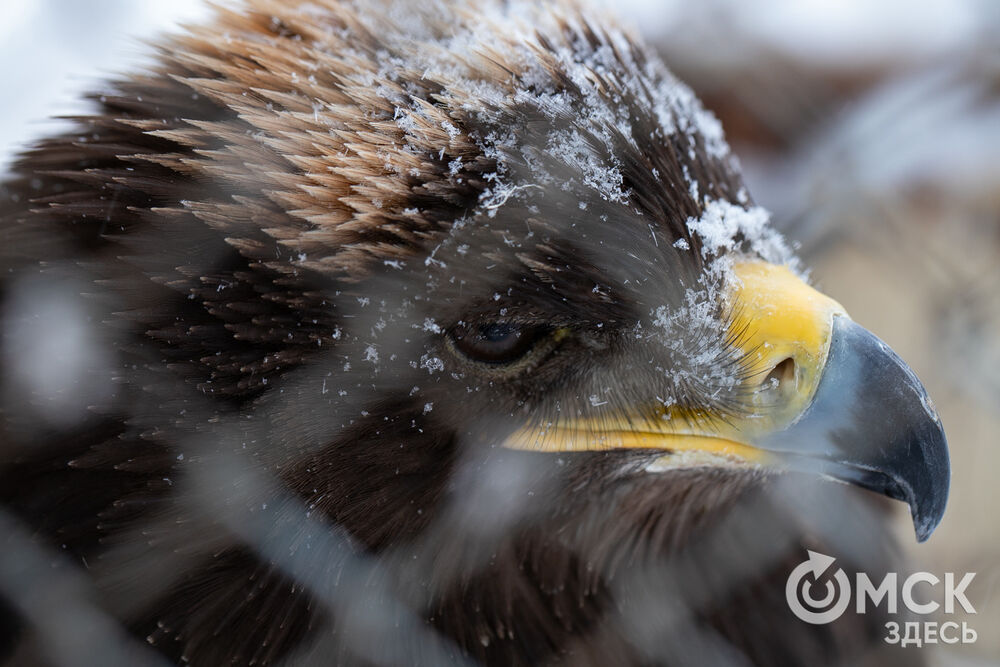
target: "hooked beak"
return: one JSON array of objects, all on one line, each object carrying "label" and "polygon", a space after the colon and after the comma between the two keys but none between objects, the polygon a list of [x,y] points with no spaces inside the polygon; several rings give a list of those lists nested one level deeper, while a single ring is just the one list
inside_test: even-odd
[{"label": "hooked beak", "polygon": [[748,261],[735,267],[737,280],[729,296],[737,314],[732,326],[746,332],[742,348],[762,371],[754,375],[749,414],[733,419],[692,419],[660,407],[662,421],[649,418],[652,401],[611,414],[564,420],[544,428],[526,427],[510,435],[503,446],[516,449],[559,451],[646,449],[664,452],[662,469],[669,469],[674,459],[705,466],[734,461],[803,470],[835,478],[908,503],[919,542],[927,539],[941,520],[949,492],[950,467],[945,434],[928,394],[910,368],[881,340],[852,321],[840,305],[805,284],[786,267]]},{"label": "hooked beak", "polygon": [[833,333],[825,369],[809,407],[795,423],[762,439],[757,446],[781,454],[794,467],[819,472],[906,502],[910,507],[917,539],[924,542],[942,519],[947,499],[950,479],[950,464],[945,434],[930,397],[910,368],[881,340],[846,317],[834,319]]}]

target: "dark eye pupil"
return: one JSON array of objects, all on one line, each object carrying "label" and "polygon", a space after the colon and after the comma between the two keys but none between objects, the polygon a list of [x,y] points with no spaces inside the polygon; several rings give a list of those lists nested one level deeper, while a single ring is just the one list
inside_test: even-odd
[{"label": "dark eye pupil", "polygon": [[509,324],[492,324],[481,327],[480,332],[481,337],[487,341],[493,343],[497,343],[502,342],[512,337],[519,337],[522,332]]},{"label": "dark eye pupil", "polygon": [[511,363],[526,355],[540,338],[546,334],[548,330],[542,327],[524,326],[515,323],[493,322],[476,327],[458,326],[452,332],[452,339],[457,349],[470,359],[483,363],[500,364]]}]

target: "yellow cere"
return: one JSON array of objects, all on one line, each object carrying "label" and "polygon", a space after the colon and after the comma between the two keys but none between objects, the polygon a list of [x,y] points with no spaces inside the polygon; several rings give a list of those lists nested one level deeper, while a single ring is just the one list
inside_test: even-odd
[{"label": "yellow cere", "polygon": [[749,354],[752,366],[757,372],[750,382],[758,384],[753,399],[756,410],[754,425],[743,424],[744,430],[756,435],[786,427],[806,408],[812,399],[826,363],[835,316],[846,316],[846,311],[838,302],[812,288],[787,267],[757,261],[740,263],[734,267],[736,281],[729,297],[736,314],[732,327],[736,331],[746,331],[741,347]]},{"label": "yellow cere", "polygon": [[[770,455],[752,445],[761,436],[788,426],[808,407],[818,385],[828,353],[834,317],[847,315],[841,305],[806,284],[787,267],[756,261],[735,264],[733,284],[725,298],[734,311],[733,332],[741,332],[740,343],[754,372],[748,383],[749,413],[739,418],[689,417],[668,409],[650,407],[658,404],[653,399],[624,411],[604,412],[580,419],[564,418],[545,427],[526,427],[510,435],[503,446],[514,449],[552,452],[627,449],[659,450],[671,454],[683,454],[690,460],[732,459],[749,462],[764,462]],[[651,420],[647,415],[661,413],[662,420]]]}]

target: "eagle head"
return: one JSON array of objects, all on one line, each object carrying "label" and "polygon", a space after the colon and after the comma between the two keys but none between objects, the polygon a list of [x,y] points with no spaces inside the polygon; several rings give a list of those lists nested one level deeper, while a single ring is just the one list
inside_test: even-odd
[{"label": "eagle head", "polygon": [[[45,430],[42,452],[23,443],[38,436],[31,399],[9,388],[5,432],[22,444],[1,471],[7,506],[76,555],[89,555],[102,606],[161,652],[197,664],[260,664],[334,656],[340,661],[617,664],[721,662],[740,654],[757,664],[820,662],[875,643],[864,624],[834,630],[804,626],[785,607],[783,577],[811,544],[870,563],[886,538],[881,509],[857,486],[906,502],[920,540],[928,538],[944,512],[950,471],[944,433],[927,393],[904,362],[809,283],[792,250],[748,194],[717,121],[636,37],[572,3],[361,3],[251,1],[164,44],[156,69],[120,82],[78,132],[46,142],[20,162],[2,222],[13,242],[3,254],[8,292],[58,273],[61,287],[102,297],[96,309],[110,368],[85,368],[88,383],[113,385],[83,419]],[[45,494],[80,499],[70,513]]]}]

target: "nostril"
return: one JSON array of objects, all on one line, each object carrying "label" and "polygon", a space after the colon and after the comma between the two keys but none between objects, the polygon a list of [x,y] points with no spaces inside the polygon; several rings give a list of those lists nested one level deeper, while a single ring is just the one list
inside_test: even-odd
[{"label": "nostril", "polygon": [[796,369],[794,360],[789,357],[776,364],[764,380],[762,384],[762,389],[777,389],[787,387],[794,386],[795,375]]}]

